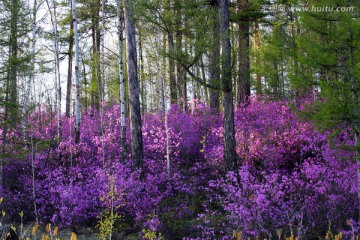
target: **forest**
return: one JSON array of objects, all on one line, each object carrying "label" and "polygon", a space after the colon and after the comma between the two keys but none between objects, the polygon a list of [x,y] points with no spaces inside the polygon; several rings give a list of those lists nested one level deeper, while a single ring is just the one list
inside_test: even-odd
[{"label": "forest", "polygon": [[0,0],[0,239],[39,240],[116,239],[181,240],[323,239],[328,240],[359,239],[360,233],[360,1],[348,0]]}]

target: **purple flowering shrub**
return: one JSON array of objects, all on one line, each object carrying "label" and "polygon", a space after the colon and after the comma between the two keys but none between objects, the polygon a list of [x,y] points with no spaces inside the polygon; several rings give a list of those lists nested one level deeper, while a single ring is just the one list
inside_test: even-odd
[{"label": "purple flowering shrub", "polygon": [[[330,225],[336,231],[350,232],[354,230],[346,224],[348,219],[355,225],[357,202],[356,165],[351,152],[339,147],[353,144],[349,134],[345,131],[329,145],[328,134],[316,131],[310,123],[300,120],[285,102],[265,102],[252,98],[250,104],[235,111],[235,125],[239,171],[225,173],[223,159],[223,130],[221,113],[214,114],[204,105],[198,102],[194,103],[191,113],[184,113],[178,105],[172,106],[168,113],[168,133],[165,129],[165,114],[161,112],[154,114],[148,113],[143,116],[144,179],[140,181],[138,172],[133,170],[129,146],[126,150],[126,158],[123,163],[120,142],[120,106],[104,104],[102,113],[94,109],[82,114],[81,143],[74,144],[74,119],[62,117],[62,141],[58,143],[56,115],[48,111],[38,111],[28,116],[27,138],[23,139],[21,130],[9,132],[8,139],[15,139],[7,143],[4,171],[4,187],[0,191],[4,199],[0,209],[5,209],[9,218],[17,219],[19,211],[23,211],[30,221],[34,216],[32,171],[31,161],[34,165],[37,211],[40,221],[66,227],[84,225],[95,226],[101,214],[113,207],[119,216],[114,227],[120,239],[129,236],[143,237],[147,234],[161,235],[166,239],[230,239],[234,230],[250,237],[258,236],[268,238],[276,236],[276,231],[281,230],[284,236],[296,235],[300,237],[313,238],[324,235]],[[169,142],[169,154],[171,162],[171,175],[166,174],[167,138]],[[130,144],[129,124],[127,123],[127,146]]]},{"label": "purple flowering shrub", "polygon": [[[210,181],[208,190],[213,194],[209,201],[218,201],[227,223],[228,232],[223,234],[223,238],[231,236],[233,230],[241,231],[248,236],[260,236],[264,238],[270,238],[277,235],[276,230],[281,230],[286,236],[295,235],[301,237],[310,237],[324,236],[331,222],[331,229],[341,230],[347,228],[345,220],[356,218],[356,198],[357,193],[356,166],[352,153],[343,149],[331,148],[327,140],[327,135],[317,132],[311,124],[300,121],[285,103],[277,102],[263,103],[253,99],[249,107],[240,109],[236,113],[236,137],[240,168],[238,172],[229,172],[226,177]],[[216,162],[222,154],[222,148],[218,146],[213,147],[214,140],[208,137],[207,148],[207,156],[211,162],[221,167],[221,162]],[[225,230],[220,222],[217,226],[202,226],[207,237],[211,238],[215,231]],[[213,138],[222,139],[222,125],[213,130]],[[343,142],[352,143],[348,139],[342,138]]]}]

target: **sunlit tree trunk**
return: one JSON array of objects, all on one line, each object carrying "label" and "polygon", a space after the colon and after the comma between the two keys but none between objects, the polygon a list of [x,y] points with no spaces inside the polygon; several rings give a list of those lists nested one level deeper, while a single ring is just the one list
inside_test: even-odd
[{"label": "sunlit tree trunk", "polygon": [[127,66],[129,85],[130,114],[131,132],[131,150],[132,156],[134,163],[135,168],[142,169],[143,165],[143,152],[142,131],[142,127],[140,107],[139,92],[138,72],[137,67],[137,52],[136,47],[135,26],[135,22],[133,10],[133,0],[124,0],[125,6],[125,27],[126,39],[127,61]]}]

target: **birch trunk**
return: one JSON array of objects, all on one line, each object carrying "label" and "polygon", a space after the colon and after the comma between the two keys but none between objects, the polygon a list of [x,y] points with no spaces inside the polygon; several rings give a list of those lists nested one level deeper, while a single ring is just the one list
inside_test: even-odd
[{"label": "birch trunk", "polygon": [[123,39],[122,35],[123,31],[123,24],[121,12],[121,0],[118,0],[117,3],[118,26],[118,47],[119,69],[120,93],[121,115],[121,142],[122,162],[125,162],[126,154],[126,114],[125,95],[125,84],[124,80],[123,63]]},{"label": "birch trunk", "polygon": [[75,69],[75,74],[76,78],[75,85],[76,89],[75,90],[76,95],[75,104],[75,143],[79,143],[80,141],[80,134],[81,116],[81,112],[80,85],[80,66],[79,47],[78,26],[77,26],[76,5],[76,0],[72,0],[72,14],[73,18],[72,20],[74,25],[75,49],[75,62],[76,60]]}]

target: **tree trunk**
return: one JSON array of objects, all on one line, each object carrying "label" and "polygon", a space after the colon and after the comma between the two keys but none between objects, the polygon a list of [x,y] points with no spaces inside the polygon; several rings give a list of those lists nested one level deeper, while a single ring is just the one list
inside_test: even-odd
[{"label": "tree trunk", "polygon": [[234,117],[234,108],[233,104],[232,83],[231,60],[230,55],[231,51],[229,31],[229,15],[228,0],[219,0],[220,24],[221,48],[222,54],[221,63],[222,73],[221,80],[223,96],[223,119],[224,133],[223,131],[224,139],[224,155],[225,167],[226,171],[233,171],[237,170],[236,144],[235,140]]},{"label": "tree trunk", "polygon": [[71,98],[72,78],[72,71],[73,55],[74,35],[74,24],[72,18],[72,14],[71,12],[70,29],[69,41],[68,60],[68,69],[67,82],[66,101],[66,116],[69,118],[71,114]]},{"label": "tree trunk", "polygon": [[80,94],[81,90],[80,73],[80,59],[79,52],[80,54],[79,45],[78,29],[77,25],[76,4],[76,0],[72,0],[72,12],[74,28],[75,46],[75,59],[76,63],[75,68],[75,72],[76,80],[75,84],[76,90],[75,88],[76,93],[75,106],[75,143],[79,143],[80,141],[80,135],[81,115],[81,101]]},{"label": "tree trunk", "polygon": [[144,73],[145,75],[144,69],[144,65],[143,48],[143,44],[141,34],[139,36],[139,51],[140,57],[139,55],[140,65],[140,72],[139,77],[140,75],[139,83],[140,81],[141,95],[141,111],[142,115],[144,115],[146,110],[146,97],[145,82]]},{"label": "tree trunk", "polygon": [[[171,6],[170,4],[170,0],[165,0],[165,7],[164,14],[166,19],[170,19],[167,23],[168,27],[167,37],[168,45],[168,51],[173,53],[175,49],[173,35],[173,23],[171,19],[172,13],[170,10]],[[174,104],[178,103],[177,87],[175,71],[175,62],[173,58],[169,58],[169,68],[170,88],[170,100],[171,104]]]},{"label": "tree trunk", "polygon": [[28,108],[29,99],[31,87],[31,85],[33,81],[35,73],[35,62],[36,42],[36,32],[37,24],[36,20],[37,10],[37,0],[34,0],[32,22],[32,56],[30,64],[31,64],[31,68],[29,76],[26,83],[26,89],[24,101],[22,111],[22,128],[24,136],[25,138],[25,129],[26,115]]},{"label": "tree trunk", "polygon": [[101,101],[104,101],[105,99],[105,56],[105,33],[106,35],[105,26],[105,0],[102,0],[101,5],[101,13],[102,11],[101,19],[101,34],[98,35],[101,37],[101,45],[100,43],[101,49],[101,80],[99,88],[100,96],[99,96]]},{"label": "tree trunk", "polygon": [[[255,58],[255,62],[256,68],[259,68],[261,63],[260,60],[260,51],[259,53],[260,45],[260,40],[259,25],[258,21],[255,21],[254,26],[254,42]],[[261,75],[259,74],[259,70],[257,70],[256,73],[256,93],[257,95],[261,95],[262,94],[262,90]]]},{"label": "tree trunk", "polygon": [[19,63],[18,54],[18,30],[19,4],[19,0],[13,0],[12,3],[11,8],[10,37],[9,42],[10,40],[9,57],[9,71],[8,75],[9,81],[9,89],[8,87],[9,95],[9,101],[5,103],[8,110],[8,114],[13,126],[14,126],[18,119],[18,106],[17,95],[18,61]]},{"label": "tree trunk", "polygon": [[125,91],[125,86],[123,68],[123,36],[122,38],[123,30],[123,24],[121,12],[121,0],[118,0],[117,2],[118,28],[118,44],[119,70],[120,92],[121,115],[121,142],[122,162],[125,162],[126,154],[126,118]]},{"label": "tree trunk", "polygon": [[[179,61],[177,61],[176,64],[177,86],[179,96],[181,100],[180,104],[185,112],[187,112],[188,108],[187,103],[187,91],[185,71],[183,67]],[[175,19],[175,41],[176,39],[175,46],[176,54],[178,54],[182,52],[183,44],[182,45],[183,40],[182,23],[182,13],[181,8],[182,10],[181,1],[177,0],[175,2],[175,9],[174,13]]]},{"label": "tree trunk", "polygon": [[93,0],[91,7],[91,26],[92,48],[92,53],[91,57],[92,61],[91,68],[91,78],[89,91],[90,91],[91,106],[99,109],[101,98],[98,92],[102,92],[101,87],[102,78],[101,80],[100,59],[100,30],[99,26],[100,20],[100,0]]},{"label": "tree trunk", "polygon": [[139,87],[137,65],[137,52],[136,48],[135,27],[135,23],[133,9],[133,0],[124,0],[125,4],[125,25],[126,39],[127,61],[127,68],[128,74],[130,103],[131,133],[131,148],[132,156],[134,163],[134,167],[142,170],[143,164],[143,152],[142,131],[142,127],[140,107],[139,92]]},{"label": "tree trunk", "polygon": [[[210,82],[211,85],[218,87],[220,86],[220,31],[219,20],[218,18],[214,18],[213,23],[213,37],[212,48],[210,54],[209,60]],[[220,107],[219,94],[219,90],[217,89],[210,89],[210,107],[212,111],[217,112],[219,111]],[[218,8],[218,5],[214,7]]]},{"label": "tree trunk", "polygon": [[[248,19],[243,19],[238,22],[239,32],[239,39],[238,62],[238,68],[237,91],[237,107],[239,107],[248,100],[248,98],[250,95],[250,70],[249,47],[249,28],[250,24]],[[238,0],[238,10],[241,15],[244,12],[248,6],[248,0]]]}]

